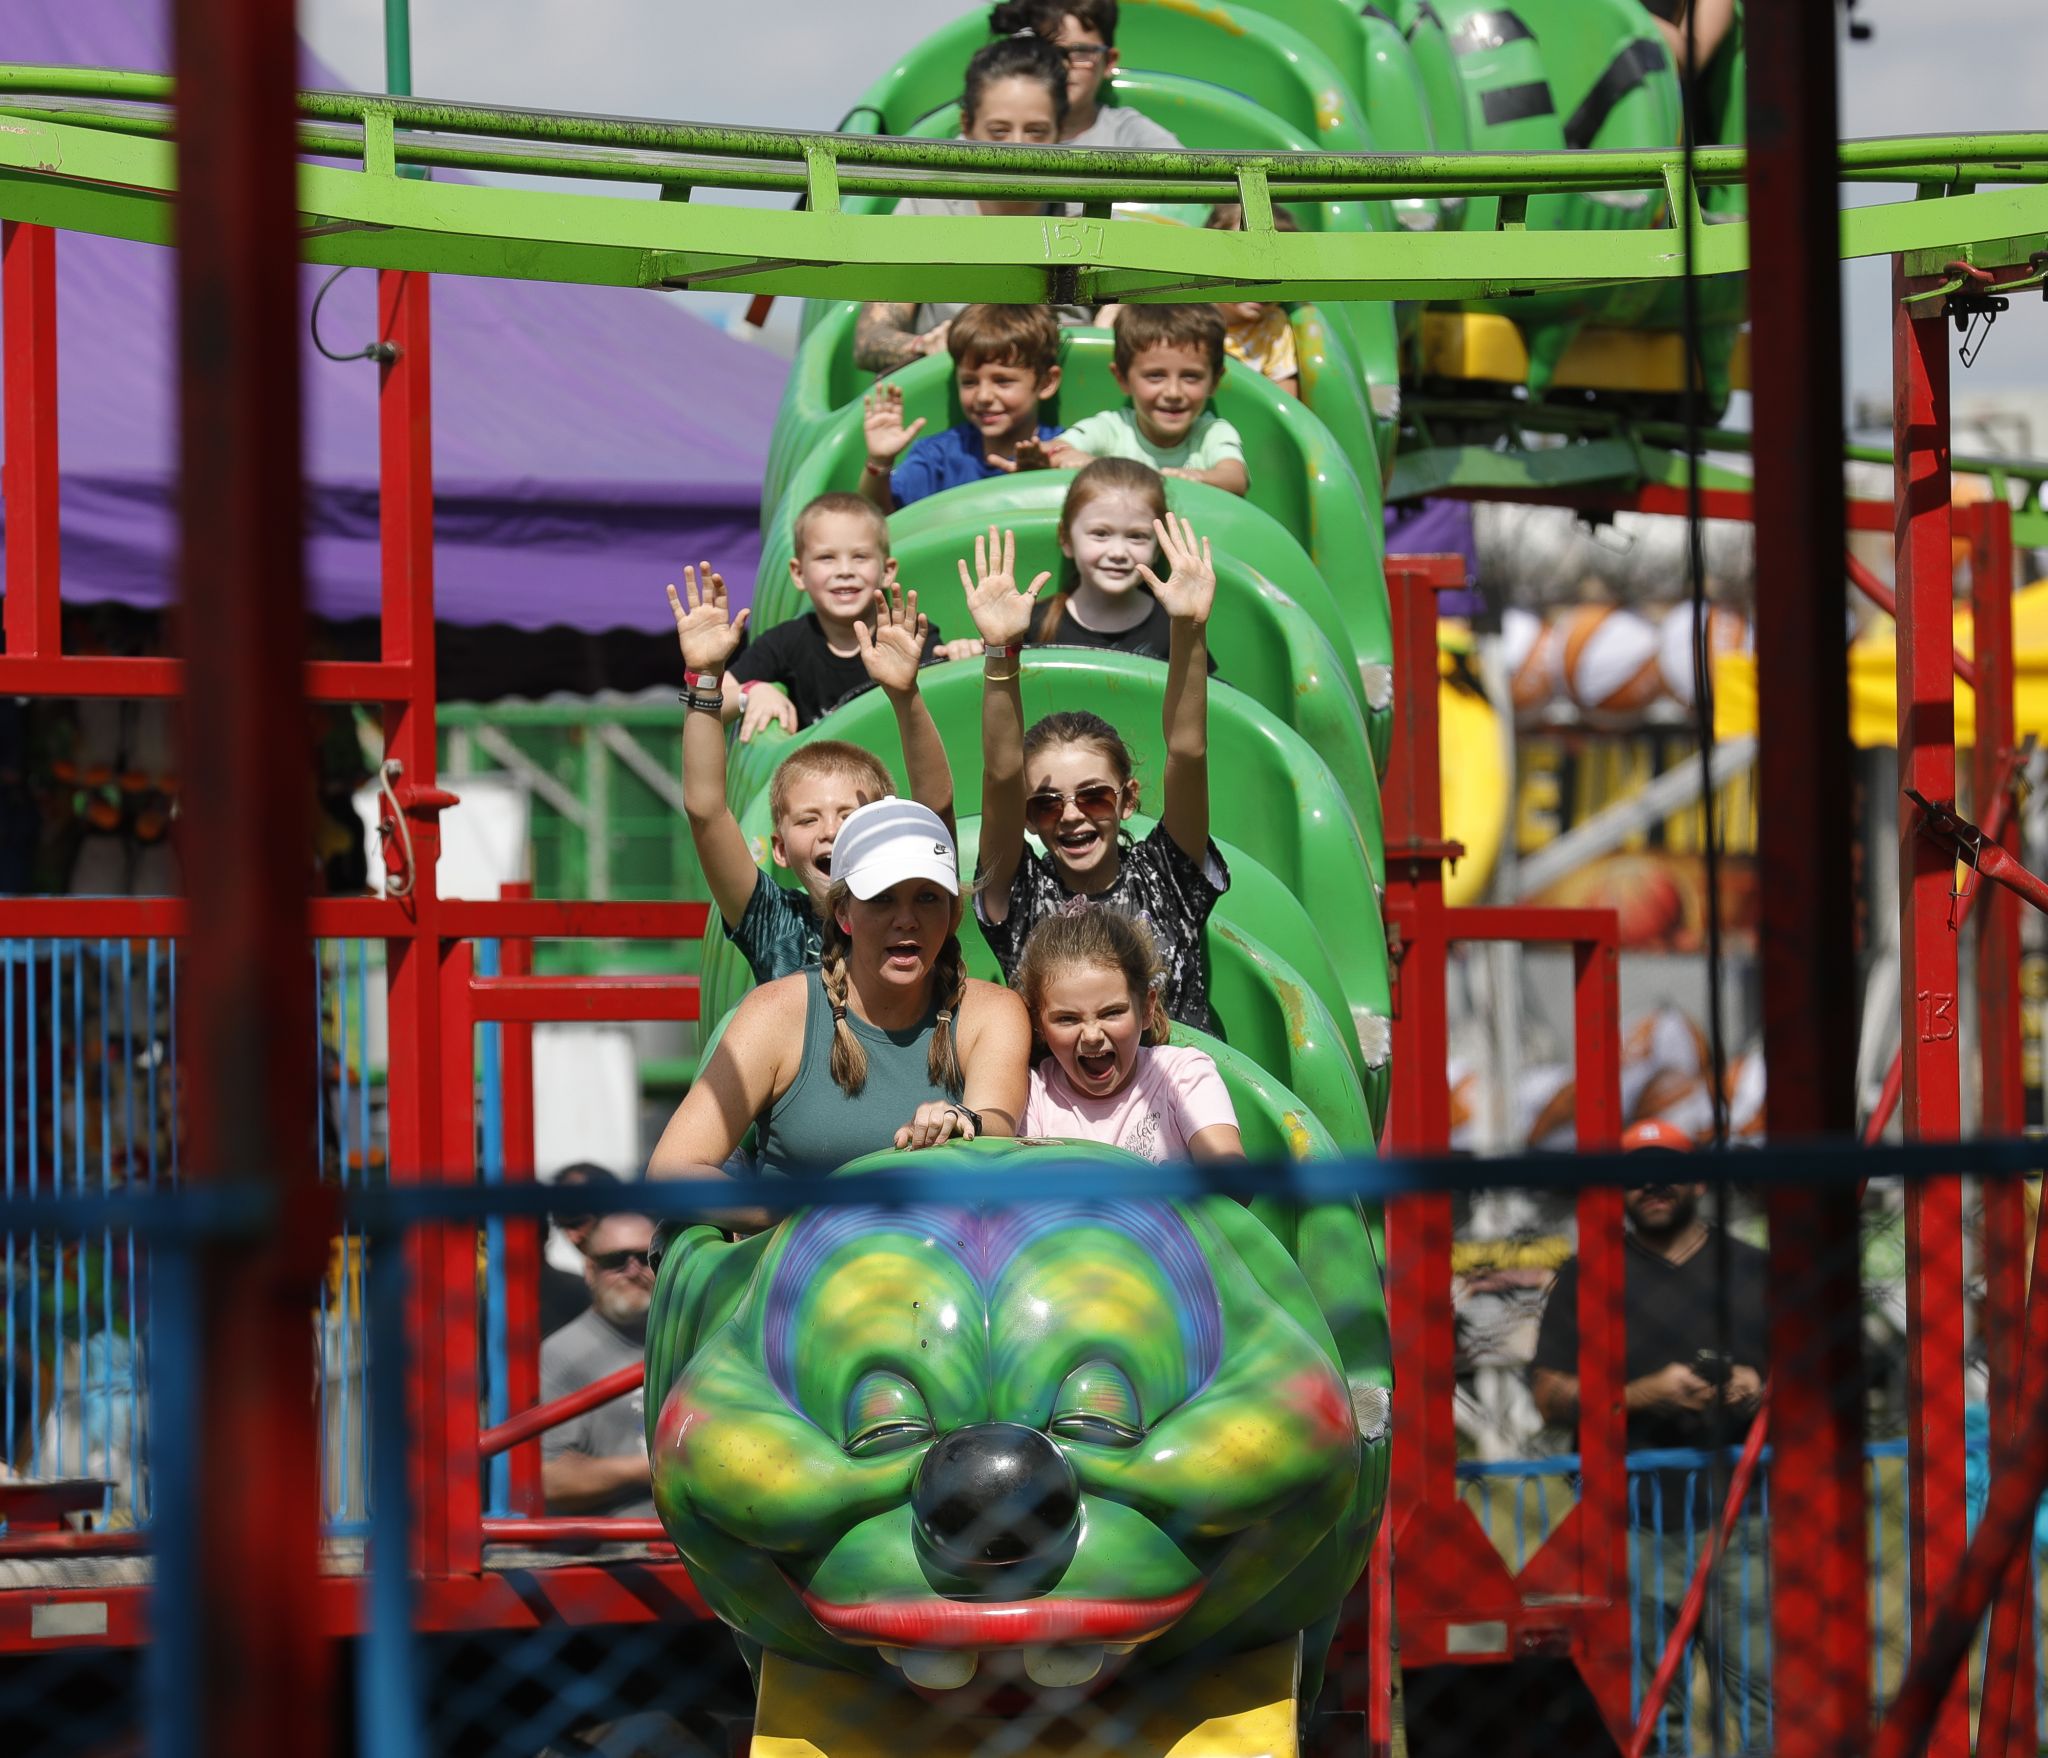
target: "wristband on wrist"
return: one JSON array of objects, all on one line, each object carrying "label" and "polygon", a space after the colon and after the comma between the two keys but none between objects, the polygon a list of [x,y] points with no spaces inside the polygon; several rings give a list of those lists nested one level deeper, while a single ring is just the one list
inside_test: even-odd
[{"label": "wristband on wrist", "polygon": [[714,671],[690,672],[686,670],[685,677],[686,685],[691,689],[716,690],[722,688],[723,670]]},{"label": "wristband on wrist", "polygon": [[889,463],[869,459],[864,466],[865,472],[870,475],[883,476],[890,475],[891,467]]},{"label": "wristband on wrist", "polygon": [[1009,643],[985,643],[983,654],[984,660],[1019,659],[1023,647],[1020,642]]},{"label": "wristband on wrist", "polygon": [[717,689],[703,690],[693,688],[679,693],[679,698],[691,712],[700,712],[722,717],[724,706],[723,692]]}]

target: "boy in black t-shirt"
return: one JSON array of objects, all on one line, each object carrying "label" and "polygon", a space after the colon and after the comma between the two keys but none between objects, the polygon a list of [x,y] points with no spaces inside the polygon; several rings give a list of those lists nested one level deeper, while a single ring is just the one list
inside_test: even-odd
[{"label": "boy in black t-shirt", "polygon": [[[764,725],[775,723],[792,732],[809,725],[850,696],[871,686],[854,630],[857,623],[873,624],[878,593],[894,582],[897,564],[890,554],[886,520],[879,510],[856,494],[829,493],[812,500],[795,519],[792,576],[811,601],[812,611],[769,630],[742,650],[724,676],[728,702],[743,701],[739,739],[745,743]],[[926,642],[925,660],[974,656],[980,646],[973,639],[946,645],[933,625]]]}]

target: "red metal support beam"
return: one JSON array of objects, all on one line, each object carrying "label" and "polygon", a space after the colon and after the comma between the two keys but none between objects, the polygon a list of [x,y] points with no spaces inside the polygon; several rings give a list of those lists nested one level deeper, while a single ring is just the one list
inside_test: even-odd
[{"label": "red metal support beam", "polygon": [[[1951,807],[1956,797],[1948,322],[1939,300],[1908,307],[1898,302],[1916,290],[1895,258],[1892,279],[1897,621],[1900,939],[1903,1064],[1902,1118],[1908,1140],[1952,1140],[1961,1138],[1959,962],[1954,850],[1924,832],[1926,817],[1910,795]],[[1951,1440],[1962,1432],[1964,1352],[1961,1177],[1950,1175],[1914,1181],[1906,1191],[1909,1534],[1913,1641],[1924,1641],[1933,1609],[1960,1568],[1966,1539],[1964,1459]],[[1969,1748],[1967,1680],[1959,1675],[1935,1722],[1929,1749],[1937,1758],[1965,1758]]]},{"label": "red metal support beam", "polygon": [[549,1403],[521,1409],[517,1415],[477,1436],[477,1449],[480,1456],[489,1458],[535,1439],[555,1427],[643,1386],[645,1378],[645,1362],[634,1362],[576,1389]]},{"label": "red metal support beam", "polygon": [[5,401],[1,424],[0,495],[5,504],[5,646],[8,656],[55,656],[61,651],[59,470],[57,380],[56,234],[47,227],[0,221],[0,357],[4,357]]},{"label": "red metal support beam", "polygon": [[[540,1401],[539,1354],[541,1342],[540,1275],[545,1227],[513,1222],[505,1230],[506,1357],[507,1409],[527,1409]],[[533,1029],[525,1022],[505,1022],[499,1031],[501,1131],[504,1176],[508,1182],[531,1183],[537,1175],[535,1143]],[[538,1449],[518,1452],[510,1462],[509,1505],[531,1516],[545,1512]],[[500,971],[515,978],[532,973],[533,946],[526,938],[507,938],[500,942]],[[500,902],[516,904],[531,901],[531,884],[519,882],[500,886]]]},{"label": "red metal support beam", "polygon": [[[0,693],[132,699],[171,699],[185,694],[184,663],[174,658],[142,656],[27,655],[16,657],[11,644],[8,654],[0,657]],[[342,703],[379,701],[412,688],[409,668],[371,661],[311,661],[304,666],[303,692],[311,700]],[[14,640],[11,619],[8,640]]]},{"label": "red metal support beam", "polygon": [[699,1018],[699,987],[697,978],[639,974],[583,977],[527,974],[474,979],[469,1005],[476,1022],[522,1022],[528,1024],[567,1021],[693,1021]]},{"label": "red metal support beam", "polygon": [[[329,1651],[316,1616],[319,1510],[315,1408],[309,1396],[306,1316],[329,1234],[313,1148],[314,1002],[306,953],[309,833],[301,672],[305,656],[294,88],[298,50],[291,9],[265,0],[180,0],[174,15],[178,175],[177,238],[182,608],[193,639],[180,753],[184,871],[195,875],[184,980],[187,1160],[194,1176],[271,1189],[279,1206],[267,1235],[208,1245],[198,1267],[198,1404],[183,1425],[197,1439],[192,1530],[178,1539],[199,1587],[175,1659],[190,1662],[194,1727],[161,1729],[171,1748],[250,1758],[275,1753],[281,1728],[329,1727]],[[37,610],[35,642],[54,653],[56,629]],[[54,337],[43,335],[37,371],[54,373]]]},{"label": "red metal support beam", "polygon": [[[1839,127],[1834,8],[1813,5],[1753,7],[1745,16],[1748,188],[1753,260],[1770,266],[1751,305],[1760,744],[1772,757],[1759,776],[1759,858],[1771,881],[1761,889],[1759,954],[1773,1139],[1847,1136],[1855,1127],[1855,1020],[1861,1007],[1854,944],[1853,794],[1840,558],[1844,528],[1839,212],[1833,171]],[[1768,1351],[1774,1374],[1775,1482],[1797,1488],[1800,1517],[1771,1523],[1774,1739],[1777,1758],[1846,1758],[1867,1743],[1870,1703],[1857,1199],[1853,1192],[1777,1188],[1768,1198],[1770,1249]]]},{"label": "red metal support beam", "polygon": [[[1887,615],[1897,618],[1897,598],[1895,592],[1853,555],[1845,555],[1845,566],[1850,581],[1863,596]],[[1960,649],[1952,648],[1952,664],[1955,677],[1973,689],[1977,689],[1978,673],[1976,662],[1963,654]]]}]

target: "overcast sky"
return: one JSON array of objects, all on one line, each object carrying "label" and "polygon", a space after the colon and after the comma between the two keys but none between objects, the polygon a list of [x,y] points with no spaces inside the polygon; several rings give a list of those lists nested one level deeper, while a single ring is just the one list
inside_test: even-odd
[{"label": "overcast sky", "polygon": [[[893,0],[885,6],[838,0],[412,0],[415,89],[424,94],[549,108],[827,129],[894,56],[965,9],[959,0]],[[1857,15],[1875,26],[1874,42],[1843,45],[1844,135],[1848,137],[2048,127],[2048,0],[1858,0]],[[312,49],[354,86],[382,88],[382,0],[299,0],[301,28]],[[1955,375],[1959,392],[2022,387],[2048,393],[2048,304],[2020,301],[1992,335],[1974,372]],[[1890,374],[1886,268],[1871,262],[1853,266],[1847,276],[1850,389],[1863,398],[1888,399]]]}]

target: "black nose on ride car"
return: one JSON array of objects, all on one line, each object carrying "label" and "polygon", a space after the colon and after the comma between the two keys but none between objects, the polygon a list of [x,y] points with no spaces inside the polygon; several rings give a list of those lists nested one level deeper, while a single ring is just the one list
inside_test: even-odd
[{"label": "black nose on ride car", "polygon": [[1026,1425],[996,1422],[955,1430],[930,1447],[922,1462],[912,1492],[912,1509],[922,1538],[945,1564],[967,1570],[1001,1569],[1048,1558],[1068,1545],[1078,1516],[1079,1492],[1073,1470],[1059,1448],[1044,1434]]}]

